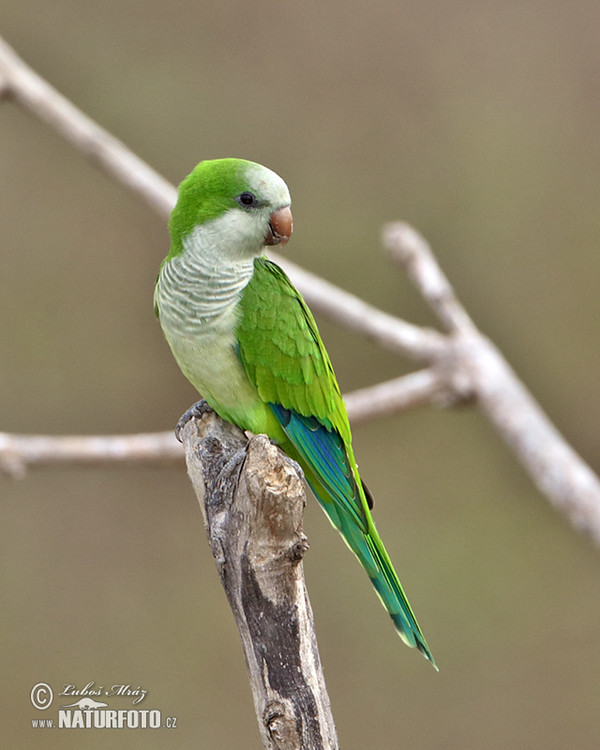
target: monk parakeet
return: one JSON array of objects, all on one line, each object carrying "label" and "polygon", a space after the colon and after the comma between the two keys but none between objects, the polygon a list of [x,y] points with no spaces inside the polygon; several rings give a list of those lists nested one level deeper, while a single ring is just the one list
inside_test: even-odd
[{"label": "monk parakeet", "polygon": [[435,662],[372,520],[370,495],[362,482],[353,454],[349,421],[332,366],[310,310],[283,270],[264,256],[265,247],[287,243],[292,233],[291,199],[287,184],[274,172],[251,161],[230,158],[202,161],[180,185],[177,202],[169,220],[170,250],[161,266],[154,294],[155,309],[164,333],[181,370],[219,416],[250,432],[267,435],[303,468],[305,477],[328,517],[363,566],[404,642]]}]

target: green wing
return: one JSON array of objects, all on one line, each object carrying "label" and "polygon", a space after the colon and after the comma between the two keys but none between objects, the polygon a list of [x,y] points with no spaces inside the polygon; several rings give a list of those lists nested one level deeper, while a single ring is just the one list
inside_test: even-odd
[{"label": "green wing", "polygon": [[302,297],[279,267],[263,257],[255,260],[254,275],[245,290],[242,302],[242,314],[237,332],[240,358],[251,382],[255,385],[262,401],[268,404],[296,450],[290,451],[290,446],[284,446],[303,467],[311,486],[319,483],[324,486],[318,496],[335,526],[341,528],[340,509],[366,532],[369,522],[363,506],[363,497],[357,487],[360,481],[351,449],[351,435],[346,411],[329,357],[322,342],[313,316]]},{"label": "green wing", "polygon": [[255,259],[253,276],[245,290],[241,303],[242,315],[238,329],[240,356],[250,380],[255,384],[263,401],[271,403],[279,403],[305,416],[313,416],[335,428],[346,442],[351,439],[345,408],[328,355],[323,345],[313,316],[303,299],[280,267],[263,257]]}]

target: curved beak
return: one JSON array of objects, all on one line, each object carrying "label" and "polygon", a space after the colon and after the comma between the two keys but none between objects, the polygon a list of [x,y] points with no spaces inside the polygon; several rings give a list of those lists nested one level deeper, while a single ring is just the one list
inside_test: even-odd
[{"label": "curved beak", "polygon": [[293,219],[290,207],[288,206],[276,210],[270,215],[269,226],[264,239],[265,245],[270,245],[285,244],[290,239],[293,229]]}]

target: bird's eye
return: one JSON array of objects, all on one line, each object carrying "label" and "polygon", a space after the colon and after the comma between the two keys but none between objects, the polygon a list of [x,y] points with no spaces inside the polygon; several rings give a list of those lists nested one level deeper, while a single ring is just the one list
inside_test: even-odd
[{"label": "bird's eye", "polygon": [[243,192],[236,198],[239,204],[244,207],[253,207],[258,206],[258,201],[254,194],[250,192]]}]

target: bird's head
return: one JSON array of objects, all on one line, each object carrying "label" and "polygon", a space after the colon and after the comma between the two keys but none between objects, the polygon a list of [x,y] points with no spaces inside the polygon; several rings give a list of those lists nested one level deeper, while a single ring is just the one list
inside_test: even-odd
[{"label": "bird's head", "polygon": [[289,240],[293,229],[290,194],[286,184],[276,173],[256,163],[240,159],[228,158],[202,161],[180,185],[177,203],[171,215],[169,226],[171,237],[171,258],[182,253],[188,244],[217,249],[222,260],[246,259],[261,255],[267,245],[283,244]]}]

